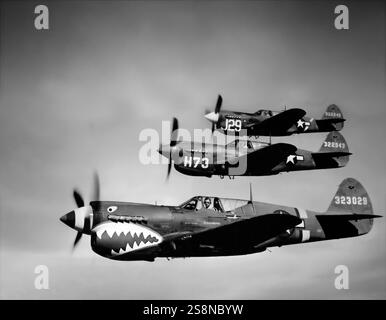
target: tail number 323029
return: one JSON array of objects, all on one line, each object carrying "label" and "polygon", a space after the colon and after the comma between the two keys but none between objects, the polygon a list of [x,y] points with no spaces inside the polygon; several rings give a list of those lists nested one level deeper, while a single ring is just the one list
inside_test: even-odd
[{"label": "tail number 323029", "polygon": [[364,205],[364,206],[368,204],[368,200],[367,197],[353,196],[335,196],[335,204],[350,205]]}]

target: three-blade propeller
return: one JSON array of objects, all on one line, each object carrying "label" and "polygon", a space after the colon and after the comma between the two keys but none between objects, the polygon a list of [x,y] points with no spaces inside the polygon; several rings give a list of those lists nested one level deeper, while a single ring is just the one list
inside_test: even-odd
[{"label": "three-blade propeller", "polygon": [[[93,181],[93,186],[92,201],[99,201],[100,195],[100,186],[99,177],[97,173],[98,172],[94,172]],[[74,200],[78,208],[80,208],[84,207],[85,203],[83,198],[80,193],[77,189],[73,189],[73,194]],[[82,237],[83,233],[80,231],[78,231],[75,239],[73,245],[73,251],[77,245]]]}]

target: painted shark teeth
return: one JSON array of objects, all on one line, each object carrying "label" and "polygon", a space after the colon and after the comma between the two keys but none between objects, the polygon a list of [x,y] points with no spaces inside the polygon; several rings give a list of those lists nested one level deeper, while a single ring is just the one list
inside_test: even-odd
[{"label": "painted shark teeth", "polygon": [[110,250],[112,256],[121,255],[136,250],[156,245],[163,241],[163,237],[150,228],[140,225],[132,223],[118,222],[119,223],[111,222],[107,222],[98,226],[93,230],[96,234],[99,245],[106,247],[116,247]]}]

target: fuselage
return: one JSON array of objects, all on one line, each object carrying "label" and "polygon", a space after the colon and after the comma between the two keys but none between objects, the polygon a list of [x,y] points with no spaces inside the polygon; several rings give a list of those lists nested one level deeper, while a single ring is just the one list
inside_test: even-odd
[{"label": "fuselage", "polygon": [[260,165],[267,159],[261,158],[261,164],[258,157],[250,158],[247,156],[271,145],[267,143],[248,140],[236,140],[226,145],[222,145],[207,143],[204,144],[192,142],[180,142],[169,151],[168,147],[163,147],[161,154],[166,157],[173,160],[175,169],[179,172],[187,175],[196,176],[203,176],[210,177],[214,175],[225,176],[255,176],[274,175],[283,172],[318,169],[338,168],[347,164],[348,156],[344,159],[336,157],[321,160],[315,159],[312,152],[307,150],[297,149],[294,153],[289,155],[277,164],[267,169],[267,166]]},{"label": "fuselage", "polygon": [[374,215],[370,198],[360,182],[352,178],[346,178],[340,184],[326,212],[317,212],[296,207],[252,201],[252,190],[250,190],[250,201],[245,200],[205,196],[196,196],[177,206],[168,206],[111,201],[93,201],[85,207],[83,201],[77,201],[78,208],[64,215],[59,220],[78,232],[77,240],[80,234],[91,234],[91,246],[94,251],[104,257],[117,260],[142,260],[153,261],[158,257],[187,257],[240,255],[263,251],[267,248],[309,242],[358,236],[369,232],[373,224],[373,219],[381,216]]},{"label": "fuselage", "polygon": [[[237,255],[253,253],[263,251],[269,247],[280,246],[328,239],[323,228],[316,217],[317,212],[291,207],[260,202],[212,197],[197,196],[179,206],[161,206],[108,201],[91,203],[94,213],[94,226],[91,235],[91,246],[95,252],[105,257],[117,260],[152,260],[157,257],[188,257]],[[224,239],[221,243],[206,241],[202,243],[190,242],[180,238],[174,241],[167,241],[175,234],[186,234],[186,240],[191,234],[262,215],[270,214],[277,213],[292,215],[301,219],[302,223],[263,243],[237,244],[237,235],[229,239]],[[107,209],[112,207],[116,208],[115,212],[109,213]],[[208,209],[205,205],[210,202]]]},{"label": "fuselage", "polygon": [[282,128],[280,125],[271,127],[260,126],[264,121],[269,119],[282,112],[267,110],[260,110],[254,113],[237,112],[224,110],[218,114],[218,120],[215,125],[216,130],[225,133],[231,132],[242,133],[249,136],[287,136],[295,134],[318,132],[323,132],[338,131],[342,129],[341,123],[336,123],[324,121],[305,116],[299,119],[295,123],[288,127]]}]

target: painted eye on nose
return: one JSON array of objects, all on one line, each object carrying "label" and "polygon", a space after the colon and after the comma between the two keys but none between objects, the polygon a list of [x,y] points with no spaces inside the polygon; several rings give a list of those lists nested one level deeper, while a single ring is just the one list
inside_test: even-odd
[{"label": "painted eye on nose", "polygon": [[117,206],[111,206],[107,208],[107,211],[110,213],[112,213],[117,210]]}]

